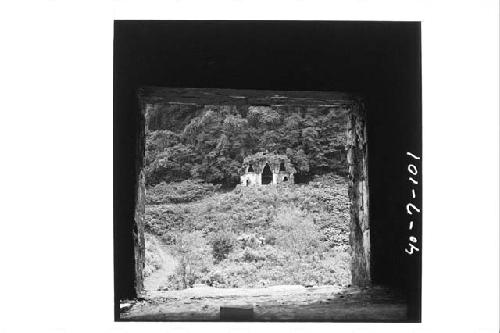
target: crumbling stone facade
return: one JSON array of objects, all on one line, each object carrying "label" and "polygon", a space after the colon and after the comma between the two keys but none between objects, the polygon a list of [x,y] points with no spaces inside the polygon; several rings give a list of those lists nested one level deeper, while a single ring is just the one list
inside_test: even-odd
[{"label": "crumbling stone facade", "polygon": [[243,167],[244,173],[241,177],[241,185],[244,186],[260,185],[288,183],[293,184],[294,182],[294,174],[296,171],[286,155],[279,155],[264,153],[257,153],[246,158]]}]

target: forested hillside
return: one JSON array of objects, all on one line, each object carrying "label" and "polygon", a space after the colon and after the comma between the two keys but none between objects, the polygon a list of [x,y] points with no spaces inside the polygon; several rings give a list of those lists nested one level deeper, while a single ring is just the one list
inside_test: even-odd
[{"label": "forested hillside", "polygon": [[160,103],[148,105],[146,119],[147,124],[146,139],[146,180],[148,187],[162,182],[180,181],[193,178],[231,188],[238,184],[242,164],[245,157],[254,153],[267,151],[271,153],[286,154],[294,165],[298,172],[295,178],[298,183],[310,180],[313,176],[331,172],[346,176],[347,168],[345,157],[347,110],[341,107],[321,106],[312,107],[283,105],[263,106],[231,105],[195,105]]},{"label": "forested hillside", "polygon": [[[346,136],[349,110],[341,104],[321,104],[323,99],[315,100],[313,104],[299,104],[305,100],[298,97],[285,103],[282,96],[272,95],[273,103],[264,105],[246,100],[238,103],[192,103],[189,90],[177,99],[187,98],[190,102],[172,102],[167,99],[151,99],[143,104],[146,118],[146,149],[145,154],[146,204],[146,273],[152,274],[162,266],[161,257],[172,257],[177,264],[173,273],[161,278],[161,289],[183,289],[199,283],[215,287],[261,287],[286,284],[321,285],[346,285],[350,283],[349,208],[346,151]],[[286,155],[289,170],[294,170],[295,184],[243,187],[239,185],[245,159],[254,154],[265,152],[279,156]],[[244,97],[225,94],[225,98],[240,99]],[[170,248],[169,253],[159,252],[161,246]],[[204,91],[196,91],[197,96],[203,95]],[[206,96],[219,97],[212,92]]]}]

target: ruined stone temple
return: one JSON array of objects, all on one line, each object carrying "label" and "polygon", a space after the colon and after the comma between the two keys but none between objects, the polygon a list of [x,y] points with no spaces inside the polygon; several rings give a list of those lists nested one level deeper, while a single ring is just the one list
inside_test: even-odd
[{"label": "ruined stone temple", "polygon": [[294,174],[296,171],[286,155],[271,154],[266,152],[260,152],[246,157],[242,166],[243,175],[241,175],[241,185],[244,186],[261,185],[287,183],[294,184]]}]

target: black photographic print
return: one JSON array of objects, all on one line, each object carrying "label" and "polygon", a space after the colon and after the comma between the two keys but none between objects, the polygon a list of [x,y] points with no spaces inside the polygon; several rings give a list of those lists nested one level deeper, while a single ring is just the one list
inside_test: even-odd
[{"label": "black photographic print", "polygon": [[327,322],[421,322],[422,193],[421,57],[420,22],[302,21],[114,21],[114,276],[116,321],[280,321]]}]

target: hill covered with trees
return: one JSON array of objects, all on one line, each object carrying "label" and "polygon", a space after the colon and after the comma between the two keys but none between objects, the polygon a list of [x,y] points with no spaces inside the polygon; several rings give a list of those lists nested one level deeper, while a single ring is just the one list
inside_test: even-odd
[{"label": "hill covered with trees", "polygon": [[[348,107],[341,103],[333,103],[319,92],[314,100],[297,95],[291,101],[280,95],[252,91],[242,97],[238,91],[224,92],[222,104],[218,92],[190,89],[179,92],[168,88],[166,95],[174,91],[175,100],[156,91],[154,96],[142,102],[146,122],[145,155],[146,205],[145,227],[146,233],[146,273],[151,274],[161,266],[160,246],[167,247],[177,263],[174,273],[165,278],[163,289],[183,289],[199,283],[216,287],[262,287],[284,284],[323,285],[327,284],[344,285],[350,284],[349,208],[346,152]],[[295,184],[244,187],[238,185],[247,159],[266,152],[283,158],[294,172]],[[200,95],[205,102],[199,103]]]},{"label": "hill covered with trees", "polygon": [[345,176],[347,172],[345,145],[346,141],[347,111],[342,107],[320,106],[313,107],[284,105],[262,106],[234,105],[187,105],[168,103],[151,104],[147,110],[146,153],[145,166],[147,186],[155,185],[163,181],[167,182],[196,179],[230,188],[238,184],[242,164],[246,156],[259,152],[266,152],[286,155],[298,171],[295,181],[304,182],[310,180],[313,176],[331,172]]}]

